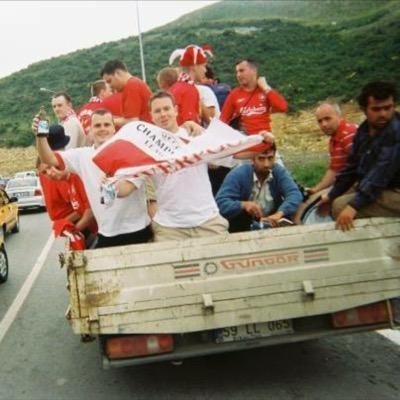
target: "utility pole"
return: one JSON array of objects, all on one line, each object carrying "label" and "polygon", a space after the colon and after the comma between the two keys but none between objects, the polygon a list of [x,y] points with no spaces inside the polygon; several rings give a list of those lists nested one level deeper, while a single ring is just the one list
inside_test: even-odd
[{"label": "utility pole", "polygon": [[138,35],[139,39],[140,55],[141,63],[142,79],[145,83],[146,81],[146,77],[144,59],[143,48],[141,30],[140,25],[139,6],[139,1],[136,1],[136,15],[137,19]]}]

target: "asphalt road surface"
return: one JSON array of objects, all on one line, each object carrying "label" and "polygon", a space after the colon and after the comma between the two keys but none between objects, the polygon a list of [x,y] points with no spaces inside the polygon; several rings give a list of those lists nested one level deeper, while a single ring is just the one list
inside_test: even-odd
[{"label": "asphalt road surface", "polygon": [[[315,400],[326,399],[400,399],[400,346],[380,334],[369,333],[338,337],[297,344],[293,344],[187,360],[179,367],[167,363],[107,370],[102,371],[97,342],[81,343],[79,337],[74,335],[64,316],[68,301],[68,293],[65,288],[65,270],[61,270],[58,263],[58,253],[63,250],[63,241],[57,241],[53,244],[41,268],[40,256],[45,245],[49,244],[50,226],[46,213],[28,213],[21,217],[21,233],[7,237],[6,244],[10,262],[10,274],[8,282],[0,286],[0,399],[11,400],[17,399],[42,400],[68,399],[97,400],[108,399],[275,399]],[[20,308],[16,307],[16,296],[23,291],[26,297]],[[11,321],[8,330],[4,333],[5,317]],[[31,269],[38,271],[37,279],[32,282]],[[31,279],[32,287],[27,289],[27,280]]]}]

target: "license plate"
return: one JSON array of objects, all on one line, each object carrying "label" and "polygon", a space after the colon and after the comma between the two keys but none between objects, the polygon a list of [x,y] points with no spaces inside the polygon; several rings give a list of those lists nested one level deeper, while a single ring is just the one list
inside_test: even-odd
[{"label": "license plate", "polygon": [[270,336],[288,334],[293,333],[293,329],[292,320],[285,320],[273,321],[262,323],[256,323],[229,327],[217,330],[216,341],[217,343],[221,343],[239,341],[253,339]]},{"label": "license plate", "polygon": [[24,197],[29,197],[30,195],[30,193],[28,192],[18,192],[20,193],[15,193],[15,195],[17,198]]}]

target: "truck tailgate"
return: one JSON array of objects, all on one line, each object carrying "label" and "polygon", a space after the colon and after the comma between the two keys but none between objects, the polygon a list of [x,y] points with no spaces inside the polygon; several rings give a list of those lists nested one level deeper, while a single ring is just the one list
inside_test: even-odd
[{"label": "truck tailgate", "polygon": [[67,253],[62,259],[67,268],[70,293],[70,309],[68,315],[74,331],[81,334],[181,333],[213,329],[222,327],[324,314],[400,296],[400,219],[375,219],[356,220],[355,229],[345,233],[334,229],[333,223],[308,226],[299,226],[218,236],[175,242],[164,242]]}]

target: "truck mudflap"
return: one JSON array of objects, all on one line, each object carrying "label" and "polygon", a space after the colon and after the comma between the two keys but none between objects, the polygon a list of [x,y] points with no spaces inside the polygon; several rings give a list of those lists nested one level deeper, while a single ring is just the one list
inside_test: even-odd
[{"label": "truck mudflap", "polygon": [[68,317],[76,334],[105,334],[186,333],[254,323],[306,317],[331,313],[400,296],[400,219],[375,218],[356,221],[354,230],[347,232],[337,231],[332,223],[309,226],[297,226],[174,242],[165,242],[67,253],[62,259],[67,268],[70,295],[70,308]]}]

